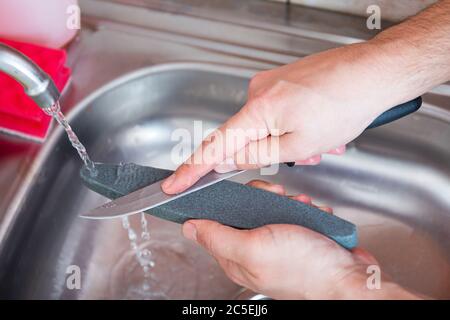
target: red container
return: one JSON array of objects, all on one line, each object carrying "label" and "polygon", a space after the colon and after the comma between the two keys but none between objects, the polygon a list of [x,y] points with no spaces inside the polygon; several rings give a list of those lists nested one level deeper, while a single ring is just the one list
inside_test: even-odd
[{"label": "red container", "polygon": [[[52,118],[47,115],[37,106],[33,100],[26,95],[23,88],[18,82],[7,75],[0,72],[0,131],[30,139],[34,141],[43,142],[49,130]],[[52,78],[60,92],[63,90],[70,77],[71,70],[65,66],[66,60],[66,52],[62,50],[45,48],[40,46],[23,43],[0,38],[0,42],[10,46],[21,52],[32,60],[38,65]]]}]

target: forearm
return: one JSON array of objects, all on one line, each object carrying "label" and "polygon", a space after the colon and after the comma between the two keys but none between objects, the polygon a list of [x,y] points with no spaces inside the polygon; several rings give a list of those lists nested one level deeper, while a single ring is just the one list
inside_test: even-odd
[{"label": "forearm", "polygon": [[[383,88],[385,92],[379,94],[385,98],[386,106],[393,106],[419,96],[436,86],[450,80],[450,0],[442,0],[426,10],[400,24],[381,32],[378,36],[364,44],[362,52],[368,52],[363,61],[367,63],[373,60],[373,71],[379,75],[376,79],[381,81],[373,87],[377,89]],[[392,281],[386,276],[382,274],[380,289],[369,289],[367,285],[367,275],[364,268],[353,273],[338,286],[334,294],[336,299],[426,299],[427,297],[409,291]]]},{"label": "forearm", "polygon": [[374,47],[378,55],[381,71],[390,85],[389,89],[390,105],[394,105],[414,98],[426,92],[433,87],[450,80],[450,0],[443,0],[408,20],[381,33],[366,44]]}]

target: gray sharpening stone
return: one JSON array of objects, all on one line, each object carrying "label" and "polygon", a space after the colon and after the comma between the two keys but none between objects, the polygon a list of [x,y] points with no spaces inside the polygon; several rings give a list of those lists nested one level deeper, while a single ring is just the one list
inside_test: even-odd
[{"label": "gray sharpening stone", "polygon": [[[347,221],[300,202],[263,190],[225,180],[152,209],[146,212],[155,216],[178,223],[182,223],[190,219],[205,219],[214,220],[226,225],[241,229],[251,229],[270,224],[295,224],[311,229],[332,239],[345,248],[351,249],[357,246],[357,234],[355,225]],[[132,163],[124,164],[110,164],[96,163],[97,174],[93,177],[87,168],[83,167],[80,172],[81,177],[85,185],[94,191],[112,199],[120,197],[168,177],[172,171],[137,165]]]}]

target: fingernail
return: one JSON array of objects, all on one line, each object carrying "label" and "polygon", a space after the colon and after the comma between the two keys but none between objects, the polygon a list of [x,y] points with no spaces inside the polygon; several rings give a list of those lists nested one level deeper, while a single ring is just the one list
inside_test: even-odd
[{"label": "fingernail", "polygon": [[344,145],[337,148],[337,149],[340,154],[344,154],[346,150],[346,145]]},{"label": "fingernail", "polygon": [[315,156],[308,159],[308,164],[312,165],[316,165],[316,164],[320,163],[321,159],[321,158],[320,154],[319,156]]},{"label": "fingernail", "polygon": [[176,177],[175,174],[173,174],[167,178],[162,184],[163,185],[161,185],[164,190],[166,190],[170,188],[170,187],[174,182]]},{"label": "fingernail", "polygon": [[218,165],[214,170],[218,173],[225,173],[237,170],[238,169],[236,165],[234,164],[220,164],[222,165]]},{"label": "fingernail", "polygon": [[193,223],[187,222],[183,224],[183,235],[188,239],[193,241],[197,241],[197,232],[196,227]]},{"label": "fingernail", "polygon": [[300,194],[293,198],[296,200],[302,202],[306,204],[310,204],[312,203],[312,199],[308,195],[302,194]]},{"label": "fingernail", "polygon": [[346,147],[345,145],[344,145],[329,151],[328,153],[330,154],[337,155],[341,155],[345,153]]},{"label": "fingernail", "polygon": [[318,208],[323,211],[327,212],[327,213],[331,214],[333,213],[333,209],[329,207],[325,206],[319,206]]}]

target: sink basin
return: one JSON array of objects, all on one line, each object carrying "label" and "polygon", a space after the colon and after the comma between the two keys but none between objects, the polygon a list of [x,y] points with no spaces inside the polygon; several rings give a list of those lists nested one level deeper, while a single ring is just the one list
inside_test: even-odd
[{"label": "sink basin", "polygon": [[[155,266],[151,271],[150,289],[144,291],[140,286],[143,275],[120,219],[102,220],[85,220],[77,216],[107,200],[83,186],[78,174],[82,162],[59,127],[44,147],[34,167],[32,180],[14,212],[0,249],[0,298],[77,299],[127,299],[231,299],[240,295],[242,289],[227,279],[214,260],[202,250],[181,236],[180,226],[148,215],[150,238],[139,245],[152,250]],[[290,193],[308,193],[319,203],[334,206],[336,214],[357,224],[361,246],[371,251],[380,262],[383,270],[403,285],[434,298],[450,298],[450,144],[450,114],[425,104],[418,113],[383,127],[367,131],[349,146],[347,154],[340,157],[326,155],[320,166],[290,168],[282,166],[277,175],[259,176],[259,172],[248,172],[233,179],[242,183],[257,178],[284,184]],[[216,127],[244,105],[249,76],[255,71],[215,65],[199,64],[169,64],[142,69],[116,80],[95,92],[73,109],[69,116],[70,122],[95,161],[106,162],[131,162],[173,170],[177,165],[170,160],[173,147],[181,143],[172,132],[180,128],[193,135],[193,142],[185,142],[185,148],[191,148],[201,140],[196,120],[202,120],[201,133]],[[68,287],[71,266],[80,267],[81,288]],[[140,214],[129,219],[140,237]]]}]

